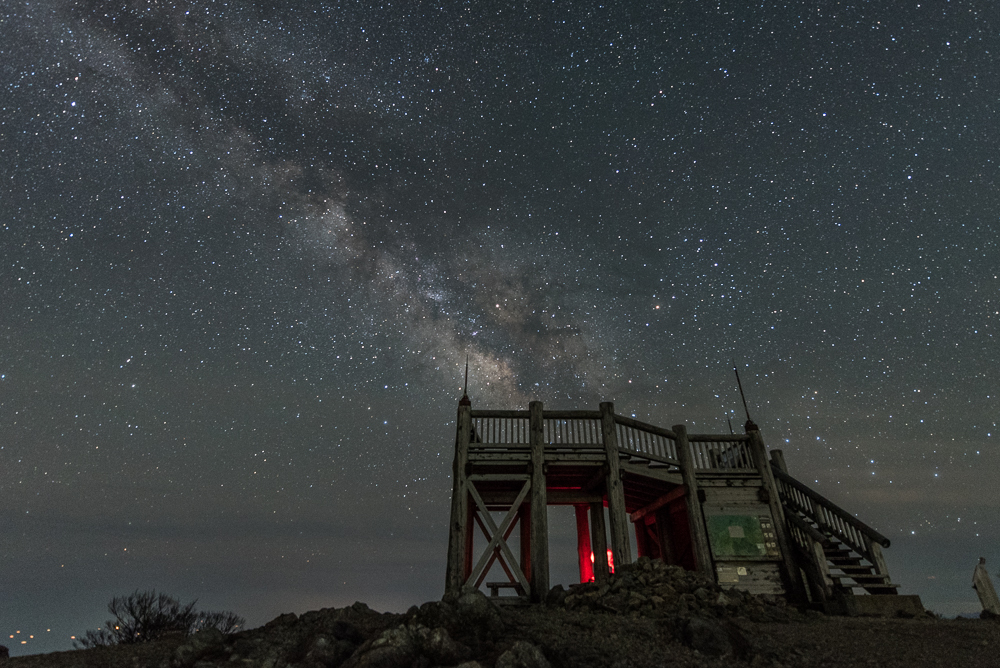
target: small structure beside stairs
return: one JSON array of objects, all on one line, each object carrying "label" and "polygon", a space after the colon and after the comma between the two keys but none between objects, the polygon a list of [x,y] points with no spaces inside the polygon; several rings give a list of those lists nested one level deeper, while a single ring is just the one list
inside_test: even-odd
[{"label": "small structure beside stairs", "polygon": [[[881,550],[890,540],[788,474],[780,449],[768,454],[759,430],[748,420],[746,434],[689,434],[684,423],[666,429],[616,414],[612,403],[601,403],[598,410],[544,410],[542,402],[531,402],[527,410],[474,410],[464,395],[458,409],[446,584],[446,593],[458,594],[463,586],[488,587],[494,597],[510,591],[503,599],[542,601],[549,590],[548,505],[572,505],[575,509],[580,582],[606,579],[612,566],[632,563],[636,556],[646,556],[702,572],[724,587],[736,587],[753,593],[783,595],[796,604],[809,604],[829,612],[854,613],[872,608],[844,602],[850,599],[890,596],[894,598],[871,609],[892,609],[894,602],[912,609],[915,597],[896,597],[898,585],[891,583]],[[485,582],[495,563],[504,572],[502,581]],[[629,531],[633,532],[638,555],[633,555]],[[498,525],[491,513],[504,512]]]}]

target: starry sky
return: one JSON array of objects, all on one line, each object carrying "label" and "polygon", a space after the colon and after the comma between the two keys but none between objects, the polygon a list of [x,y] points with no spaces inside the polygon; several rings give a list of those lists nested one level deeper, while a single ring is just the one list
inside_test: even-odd
[{"label": "starry sky", "polygon": [[[894,581],[944,615],[979,610],[970,577],[980,555],[1000,571],[997,332],[999,305],[1000,8],[993,1],[792,2],[294,2],[11,0],[0,7],[0,638],[16,654],[70,648],[70,636],[101,624],[111,596],[152,587],[263,623],[280,613],[365,601],[379,610],[403,610],[443,592],[455,412],[467,355],[473,408],[523,408],[534,399],[551,408],[596,408],[599,401],[654,424],[721,433],[744,418],[730,367],[739,364],[752,415],[769,446],[784,448],[790,472],[891,538],[886,556]],[[569,583],[574,575],[572,510],[553,508],[553,581]]]}]

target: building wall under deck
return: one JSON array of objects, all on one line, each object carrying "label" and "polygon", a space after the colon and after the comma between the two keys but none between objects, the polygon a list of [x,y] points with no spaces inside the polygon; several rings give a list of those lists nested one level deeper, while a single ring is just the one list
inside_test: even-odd
[{"label": "building wall under deck", "polygon": [[723,478],[709,479],[699,478],[699,486],[705,495],[702,507],[709,538],[717,583],[724,588],[736,588],[756,594],[786,595],[786,591],[781,574],[782,559],[774,530],[774,520],[760,478]]}]

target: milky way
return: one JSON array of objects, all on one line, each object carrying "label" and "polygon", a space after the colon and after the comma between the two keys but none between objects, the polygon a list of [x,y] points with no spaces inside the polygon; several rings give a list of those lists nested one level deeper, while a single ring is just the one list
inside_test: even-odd
[{"label": "milky way", "polygon": [[[968,580],[979,555],[999,565],[996,473],[998,262],[997,114],[1000,13],[991,2],[793,3],[519,3],[499,10],[471,4],[274,3],[251,10],[220,2],[53,2],[8,5],[0,16],[0,247],[3,251],[0,374],[3,595],[0,628],[17,654],[69,647],[69,636],[98,625],[111,595],[152,587],[240,613],[257,625],[280,613],[364,601],[385,609],[401,609],[442,593],[454,414],[466,358],[474,407],[517,408],[536,398],[553,407],[593,408],[604,399],[644,421],[722,432],[743,417],[730,366],[741,365],[753,415],[769,445],[784,448],[791,472],[892,538],[887,557],[894,580],[946,615],[977,610]],[[557,530],[552,573],[568,583],[574,562]]]}]

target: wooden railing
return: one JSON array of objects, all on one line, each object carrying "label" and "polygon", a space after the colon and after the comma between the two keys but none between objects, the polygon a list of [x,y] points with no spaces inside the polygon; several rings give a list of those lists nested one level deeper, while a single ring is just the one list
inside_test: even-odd
[{"label": "wooden railing", "polygon": [[473,434],[470,439],[473,444],[508,445],[513,445],[517,444],[526,446],[530,443],[529,434],[529,411],[489,411],[481,410],[473,412],[471,420]]},{"label": "wooden railing", "polygon": [[744,471],[750,473],[757,471],[749,445],[749,438],[744,435],[735,435],[723,436],[690,434],[688,438],[692,450],[693,460],[696,469],[702,471],[716,470],[729,472],[738,471]]},{"label": "wooden railing", "polygon": [[634,453],[648,459],[674,465],[678,465],[675,436],[673,431],[651,425],[626,417],[615,415],[618,445],[619,450],[628,453]]},{"label": "wooden railing", "polygon": [[[886,547],[890,546],[890,540],[832,502],[774,466],[772,467],[781,500],[787,511],[801,514],[806,520],[817,525],[820,534],[835,537],[852,550],[876,566],[881,573],[884,569],[879,546]],[[810,538],[816,540],[810,533]]]},{"label": "wooden railing", "polygon": [[[723,471],[752,473],[756,470],[746,435],[703,435],[691,434],[688,439],[695,468],[701,472]],[[614,415],[619,452],[674,466],[679,466],[676,435],[672,430],[641,422],[625,416]],[[591,450],[603,448],[600,411],[543,411],[544,441],[547,446],[559,449],[565,448]],[[509,447],[529,447],[529,411],[477,410],[472,412],[471,421],[473,433],[470,444],[472,448]]]},{"label": "wooden railing", "polygon": [[581,411],[547,411],[543,414],[544,442],[555,447],[564,446],[585,446],[603,448],[600,417],[599,412]]}]

